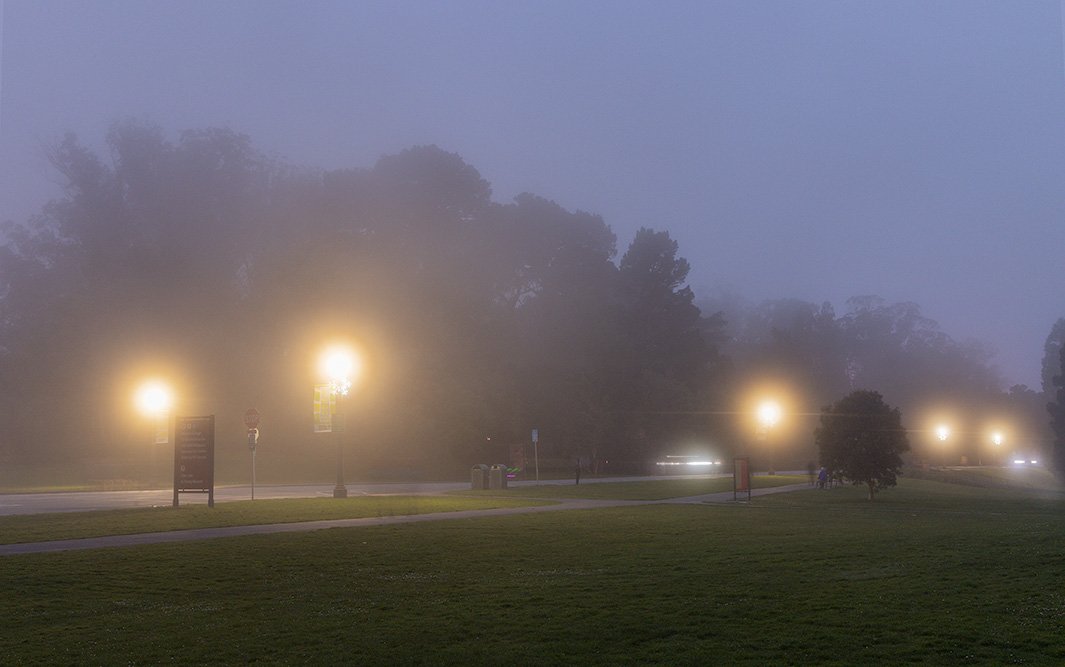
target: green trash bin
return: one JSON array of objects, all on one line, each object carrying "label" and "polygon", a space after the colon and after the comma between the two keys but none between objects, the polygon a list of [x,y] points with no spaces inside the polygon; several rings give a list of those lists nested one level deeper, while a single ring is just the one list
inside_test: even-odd
[{"label": "green trash bin", "polygon": [[489,489],[507,489],[507,469],[505,465],[501,464],[493,464],[489,470]]},{"label": "green trash bin", "polygon": [[482,464],[476,464],[471,469],[471,490],[483,490],[488,488],[489,466]]}]

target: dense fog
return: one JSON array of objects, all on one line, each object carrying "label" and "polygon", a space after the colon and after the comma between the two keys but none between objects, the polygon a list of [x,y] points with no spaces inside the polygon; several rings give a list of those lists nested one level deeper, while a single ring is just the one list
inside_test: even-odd
[{"label": "dense fog", "polygon": [[[802,468],[816,457],[811,436],[819,409],[855,389],[874,389],[902,411],[917,463],[945,456],[928,436],[934,419],[963,423],[948,455],[952,460],[988,458],[987,428],[1009,428],[1009,447],[1044,451],[1050,443],[1044,387],[1006,387],[984,347],[950,338],[916,305],[856,294],[839,313],[830,305],[783,299],[749,305],[730,293],[697,294],[688,286],[689,263],[668,230],[648,226],[624,240],[596,213],[568,210],[532,192],[496,202],[488,179],[460,156],[433,146],[417,146],[379,159],[373,167],[329,170],[295,166],[261,153],[249,138],[229,129],[196,129],[173,136],[152,124],[133,120],[114,123],[100,152],[69,135],[47,151],[65,193],[23,223],[7,223],[0,255],[0,463],[63,466],[75,478],[158,476],[167,459],[152,442],[154,425],[132,407],[134,387],[146,377],[165,377],[176,393],[175,413],[217,415],[219,479],[241,481],[247,465],[241,414],[253,406],[263,414],[259,455],[268,480],[329,480],[332,440],[312,433],[312,396],[322,347],[341,340],[358,351],[362,367],[347,404],[349,469],[356,477],[454,477],[474,462],[511,462],[536,428],[544,468],[570,469],[576,459],[595,472],[649,471],[667,454],[763,455],[772,447],[779,466]],[[768,442],[750,415],[749,404],[760,391],[784,396],[789,416]],[[1062,321],[1049,335],[1046,352],[1049,379],[1065,332]]]}]

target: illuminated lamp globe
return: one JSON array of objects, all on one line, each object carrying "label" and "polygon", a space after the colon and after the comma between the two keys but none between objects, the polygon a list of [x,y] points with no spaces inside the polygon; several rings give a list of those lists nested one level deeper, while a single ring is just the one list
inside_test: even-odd
[{"label": "illuminated lamp globe", "polygon": [[319,367],[321,373],[341,395],[346,395],[351,386],[353,381],[359,370],[358,358],[349,348],[338,346],[334,346],[326,350],[320,358]]},{"label": "illuminated lamp globe", "polygon": [[759,407],[757,413],[757,417],[760,424],[767,428],[773,427],[780,421],[782,414],[782,410],[779,404],[774,401],[765,401]]},{"label": "illuminated lamp globe", "polygon": [[170,410],[173,400],[172,390],[164,383],[157,380],[153,380],[141,385],[135,396],[136,405],[141,412],[150,416],[156,416],[164,414]]}]

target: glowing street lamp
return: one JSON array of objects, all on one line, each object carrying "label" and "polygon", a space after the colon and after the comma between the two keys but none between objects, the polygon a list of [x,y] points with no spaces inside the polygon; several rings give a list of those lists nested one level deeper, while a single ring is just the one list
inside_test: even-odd
[{"label": "glowing street lamp", "polygon": [[333,492],[333,498],[347,498],[347,491],[343,474],[343,453],[341,428],[337,428],[342,424],[342,398],[348,395],[359,370],[359,359],[352,350],[344,346],[332,346],[324,351],[319,360],[319,371],[329,383],[330,389],[336,399],[336,422],[333,427],[336,449],[336,485]]},{"label": "glowing street lamp", "polygon": [[319,369],[321,373],[329,382],[334,392],[341,396],[346,396],[350,390],[354,377],[358,372],[357,358],[349,348],[342,346],[334,346],[325,350],[320,358]]},{"label": "glowing street lamp", "polygon": [[782,414],[782,409],[779,403],[771,400],[767,400],[759,405],[757,413],[758,420],[762,427],[767,430],[772,428],[780,421]]},{"label": "glowing street lamp", "polygon": [[1001,447],[1005,440],[1003,433],[997,430],[990,433],[990,440],[996,451],[995,459],[1001,462]]},{"label": "glowing street lamp", "polygon": [[[768,441],[768,433],[780,422],[782,415],[782,409],[779,403],[773,400],[765,400],[758,406],[756,415],[761,428],[762,438]],[[769,475],[775,474],[773,462],[773,455],[772,447],[770,447],[769,454]]]},{"label": "glowing street lamp", "polygon": [[134,401],[139,410],[148,417],[164,417],[168,414],[173,402],[173,392],[167,384],[159,380],[149,380],[140,386],[135,393]]},{"label": "glowing street lamp", "polygon": [[142,414],[155,420],[156,424],[155,445],[166,445],[169,441],[169,421],[170,411],[174,401],[173,392],[169,385],[161,380],[153,379],[145,382],[139,386],[134,395],[134,403]]},{"label": "glowing street lamp", "polygon": [[[165,445],[169,443],[170,421],[170,414],[174,401],[173,391],[167,383],[158,379],[152,379],[144,382],[136,390],[133,397],[135,405],[140,412],[154,421],[155,431],[153,445]],[[153,447],[151,455],[150,476],[157,474],[158,470],[156,447]]]},{"label": "glowing street lamp", "polygon": [[[940,442],[945,443],[951,435],[951,429],[946,424],[940,424],[935,429],[935,433],[936,437]],[[946,454],[945,449],[942,452],[942,462],[945,468],[946,462]]]}]

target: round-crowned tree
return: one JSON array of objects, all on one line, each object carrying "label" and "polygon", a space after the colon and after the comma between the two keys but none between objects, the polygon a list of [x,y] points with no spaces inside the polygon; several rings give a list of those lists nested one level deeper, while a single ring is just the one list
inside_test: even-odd
[{"label": "round-crowned tree", "polygon": [[873,500],[879,490],[896,485],[902,466],[901,454],[909,449],[909,443],[902,425],[900,411],[886,404],[878,391],[857,390],[822,410],[819,427],[815,431],[815,441],[819,448],[821,464],[830,472],[841,476],[856,485],[867,485],[869,492],[869,500]]}]

